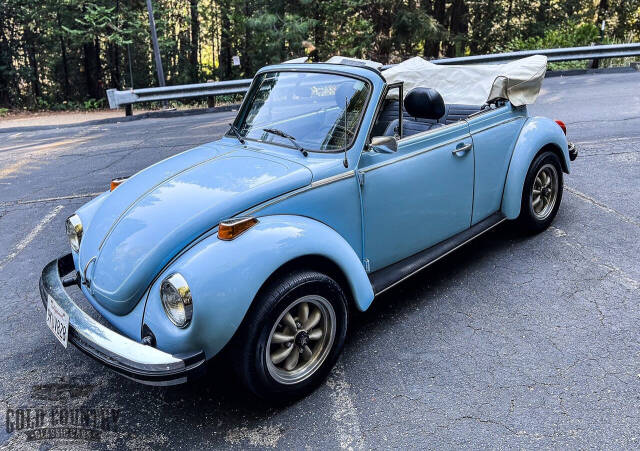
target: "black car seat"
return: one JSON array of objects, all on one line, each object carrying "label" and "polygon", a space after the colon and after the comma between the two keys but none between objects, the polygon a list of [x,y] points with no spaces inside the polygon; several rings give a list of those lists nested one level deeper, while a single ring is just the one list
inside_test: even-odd
[{"label": "black car seat", "polygon": [[[403,104],[405,109],[409,116],[408,118],[403,117],[403,136],[409,136],[436,128],[445,125],[439,121],[445,116],[446,110],[444,101],[439,92],[432,88],[416,87],[410,91],[405,97]],[[387,127],[384,133],[385,136],[392,136],[397,133],[398,119],[394,119]]]},{"label": "black car seat", "polygon": [[[397,99],[386,99],[382,108],[374,125],[371,136],[380,136],[384,135],[390,123],[398,119],[399,103]],[[409,115],[403,107],[403,122],[408,119],[410,119]]]},{"label": "black car seat", "polygon": [[479,105],[455,104],[447,104],[446,107],[446,114],[441,122],[448,124],[454,123],[467,118],[472,114],[479,112],[483,107]]}]

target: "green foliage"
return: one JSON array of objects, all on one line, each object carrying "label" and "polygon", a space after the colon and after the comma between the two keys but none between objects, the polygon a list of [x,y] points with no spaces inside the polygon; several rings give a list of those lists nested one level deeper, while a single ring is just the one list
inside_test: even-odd
[{"label": "green foliage", "polygon": [[597,26],[592,23],[585,23],[579,24],[571,21],[559,27],[546,30],[542,36],[532,36],[525,39],[518,38],[514,39],[505,46],[505,51],[514,51],[532,49],[557,48],[568,47],[587,46],[599,42],[599,31]]},{"label": "green foliage", "polygon": [[[532,36],[525,39],[516,38],[506,45],[505,51],[513,51],[534,49],[588,46],[600,41],[600,33],[597,26],[592,23],[585,23],[577,24],[571,21],[558,27],[546,30],[542,36]],[[586,67],[589,62],[581,61],[569,61],[571,62],[549,63],[549,70],[577,69]]]},{"label": "green foliage", "polygon": [[[373,59],[385,63],[396,62],[417,55],[429,58],[528,49],[587,45],[600,42],[599,25],[604,18],[607,22],[603,42],[636,42],[640,33],[640,0],[269,0],[152,0],[166,83],[177,84],[250,77],[261,67],[304,55],[308,52],[319,61],[334,55]],[[105,89],[157,86],[158,82],[152,53],[146,2],[142,0],[4,0],[0,12],[0,107],[60,110],[92,109],[105,107]],[[582,67],[585,63],[563,63],[552,67]],[[232,65],[234,55],[240,58],[241,66]]]},{"label": "green foliage", "polygon": [[86,110],[91,110],[100,109],[105,107],[106,99],[102,98],[100,99],[89,99],[83,102],[83,109]]},{"label": "green foliage", "polygon": [[4,117],[8,115],[9,109],[7,108],[0,108],[0,117]]}]

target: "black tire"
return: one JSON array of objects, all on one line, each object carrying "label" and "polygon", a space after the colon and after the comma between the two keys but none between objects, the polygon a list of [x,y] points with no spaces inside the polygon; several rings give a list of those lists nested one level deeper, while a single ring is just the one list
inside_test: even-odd
[{"label": "black tire", "polygon": [[[519,226],[525,233],[532,234],[536,234],[548,228],[553,221],[557,213],[561,203],[563,190],[563,175],[561,162],[556,154],[550,151],[545,151],[536,157],[529,168],[524,184],[521,202],[521,210],[518,219]],[[542,168],[553,166],[557,178],[555,199],[552,207],[543,218],[534,211],[533,203],[533,190],[536,177]]]},{"label": "black tire", "polygon": [[[244,385],[257,396],[273,403],[280,404],[303,397],[312,391],[325,380],[343,350],[348,324],[348,302],[344,292],[338,283],[326,275],[315,271],[299,271],[272,282],[257,296],[233,340],[229,349],[229,357],[232,361],[234,369]],[[321,296],[329,302],[335,314],[335,333],[332,345],[327,347],[328,353],[322,362],[313,372],[300,382],[285,384],[275,379],[269,371],[266,348],[273,329],[278,319],[294,303],[301,298],[310,295]]]}]

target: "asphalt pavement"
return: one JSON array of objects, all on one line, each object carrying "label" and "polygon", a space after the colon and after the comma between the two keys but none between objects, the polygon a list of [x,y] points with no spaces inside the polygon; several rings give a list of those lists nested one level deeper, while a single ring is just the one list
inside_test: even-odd
[{"label": "asphalt pavement", "polygon": [[[504,224],[379,297],[368,312],[355,316],[344,354],[326,383],[310,396],[284,408],[272,408],[246,394],[222,359],[217,359],[205,378],[184,386],[160,388],[139,385],[112,373],[71,346],[65,351],[46,327],[37,281],[44,264],[69,251],[63,222],[74,210],[107,187],[111,178],[129,175],[166,157],[220,137],[235,113],[227,112],[48,130],[0,133],[0,349],[0,415],[10,420],[0,431],[0,448],[118,448],[133,449],[252,448],[371,449],[402,448],[638,448],[640,435],[640,72],[547,78],[532,113],[563,120],[581,152],[566,180],[560,211],[551,229],[534,237],[522,237],[511,223]],[[48,412],[95,412],[118,416],[92,440],[40,439],[30,441],[29,428],[15,430],[17,412],[22,408],[41,408]]]}]

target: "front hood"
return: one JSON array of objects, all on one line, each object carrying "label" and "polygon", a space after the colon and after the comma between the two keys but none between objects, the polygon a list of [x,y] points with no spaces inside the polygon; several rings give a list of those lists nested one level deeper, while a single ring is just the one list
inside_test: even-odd
[{"label": "front hood", "polygon": [[81,270],[95,255],[96,261],[89,265],[88,275],[93,295],[100,304],[113,313],[126,314],[135,306],[159,271],[179,252],[198,236],[214,227],[222,220],[237,214],[257,204],[286,192],[305,186],[311,182],[312,174],[305,166],[286,160],[223,144],[219,142],[206,145],[165,160],[138,173],[107,196],[97,210],[83,239],[79,260]]}]

